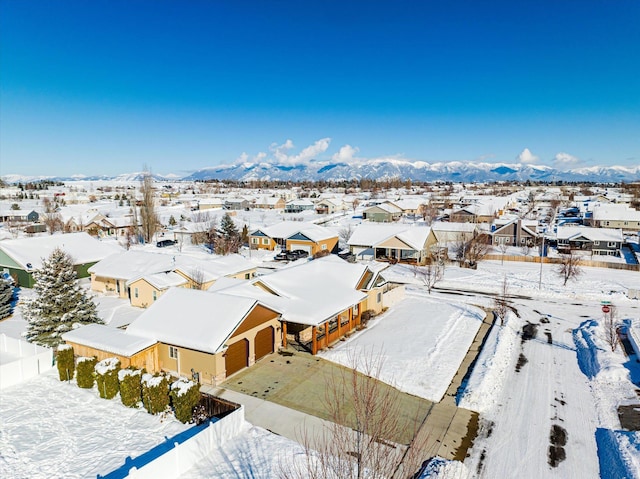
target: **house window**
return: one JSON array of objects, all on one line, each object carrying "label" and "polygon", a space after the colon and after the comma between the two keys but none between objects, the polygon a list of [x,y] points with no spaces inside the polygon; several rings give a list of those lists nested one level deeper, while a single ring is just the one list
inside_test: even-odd
[{"label": "house window", "polygon": [[137,298],[138,298],[139,294],[138,296],[138,288],[136,288],[138,287],[134,288],[134,297]]},{"label": "house window", "polygon": [[594,244],[595,246],[599,246],[600,245],[600,241],[596,240],[595,242],[594,240]]},{"label": "house window", "polygon": [[252,245],[253,244],[257,244],[255,245],[259,244],[259,239],[257,238],[251,238]]},{"label": "house window", "polygon": [[262,244],[265,245],[269,245],[269,239],[267,238],[263,238],[262,240]]},{"label": "house window", "polygon": [[152,293],[153,301],[156,301],[157,297],[157,293],[154,289]]},{"label": "house window", "polygon": [[359,309],[357,303],[355,306],[354,304],[353,311],[353,315],[356,316],[358,315],[358,311]]},{"label": "house window", "polygon": [[250,279],[250,273],[246,273],[245,275],[245,279]]},{"label": "house window", "polygon": [[379,292],[377,294],[377,303],[381,303],[382,298],[382,294],[383,293]]},{"label": "house window", "polygon": [[178,359],[178,349],[177,347],[169,346],[169,357],[173,359]]},{"label": "house window", "polygon": [[616,248],[618,246],[616,242],[608,242],[608,247],[612,248]]},{"label": "house window", "polygon": [[322,244],[322,250],[326,250],[327,249],[327,245],[326,244]]}]

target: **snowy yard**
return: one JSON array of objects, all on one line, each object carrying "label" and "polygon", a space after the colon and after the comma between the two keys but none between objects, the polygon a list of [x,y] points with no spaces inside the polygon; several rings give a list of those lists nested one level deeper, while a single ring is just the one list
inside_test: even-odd
[{"label": "snowy yard", "polygon": [[57,477],[74,478],[95,477],[99,474],[106,474],[122,465],[127,457],[136,457],[190,427],[172,418],[163,419],[149,414],[144,410],[127,408],[120,403],[119,396],[111,401],[100,399],[96,390],[79,389],[74,381],[70,383],[60,382],[55,369],[48,373],[3,391],[0,403],[0,478],[28,479]]},{"label": "snowy yard", "polygon": [[352,336],[345,342],[320,354],[323,358],[349,366],[350,358],[368,354],[380,355],[383,364],[379,379],[395,386],[402,391],[437,402],[441,399],[450,383],[467,351],[485,315],[483,311],[470,305],[454,303],[432,298],[422,291],[409,292],[406,299],[394,306],[387,312],[371,320],[366,329]]},{"label": "snowy yard", "polygon": [[[621,430],[617,414],[618,405],[639,403],[637,383],[640,379],[640,366],[620,348],[612,353],[602,338],[600,300],[609,300],[618,307],[618,320],[640,321],[640,301],[627,299],[624,292],[640,283],[639,273],[586,267],[580,279],[563,286],[552,265],[543,265],[541,277],[539,264],[485,261],[475,271],[448,265],[444,276],[430,296],[420,288],[411,268],[395,265],[384,273],[386,278],[408,281],[407,298],[370,322],[369,327],[321,355],[333,361],[346,363],[350,351],[382,351],[385,360],[381,378],[407,392],[436,401],[442,396],[475,334],[484,313],[475,306],[489,306],[505,277],[514,310],[505,325],[494,328],[458,401],[460,406],[481,412],[480,432],[464,464],[469,477],[494,478],[598,478],[640,477],[640,434]],[[0,398],[0,476],[16,478],[59,477],[95,477],[121,466],[128,456],[136,457],[188,428],[171,418],[165,420],[121,406],[118,399],[110,401],[99,399],[97,393],[58,381],[55,371],[5,390]],[[183,477],[193,478],[277,477],[283,450],[291,457],[299,450],[298,444],[247,423],[242,434],[222,445]],[[100,315],[116,326],[121,316],[136,313],[117,298],[101,297]],[[0,323],[0,330],[15,336],[24,324],[18,315]],[[437,477],[465,477],[457,466]],[[557,431],[554,446],[549,439]]]}]

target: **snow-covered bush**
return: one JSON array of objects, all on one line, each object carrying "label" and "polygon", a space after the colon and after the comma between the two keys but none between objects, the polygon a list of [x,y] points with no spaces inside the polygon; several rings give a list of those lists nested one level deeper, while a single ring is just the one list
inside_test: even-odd
[{"label": "snow-covered bush", "polygon": [[60,381],[66,381],[71,380],[74,376],[75,371],[74,352],[72,346],[65,344],[58,346],[57,351],[56,358]]},{"label": "snow-covered bush", "polygon": [[116,396],[119,390],[118,372],[121,368],[120,361],[118,358],[113,357],[102,360],[95,365],[95,379],[97,384],[100,397],[106,399],[111,399]]},{"label": "snow-covered bush", "polygon": [[198,384],[183,378],[181,378],[172,383],[170,393],[172,404],[176,418],[184,423],[192,422],[193,416],[193,410],[200,400],[200,393]]},{"label": "snow-covered bush", "polygon": [[141,370],[130,368],[126,369],[121,369],[118,374],[121,402],[128,407],[135,407],[141,399],[142,395],[141,378]]},{"label": "snow-covered bush", "polygon": [[94,368],[97,361],[97,357],[79,357],[77,361],[76,369],[77,373],[77,383],[79,387],[89,389],[93,387],[94,383]]},{"label": "snow-covered bush", "polygon": [[151,414],[159,414],[166,410],[169,405],[169,384],[165,375],[152,375],[147,373],[142,376],[142,398],[145,409]]},{"label": "snow-covered bush", "polygon": [[0,320],[9,316],[13,313],[14,287],[12,279],[6,279],[0,276]]}]

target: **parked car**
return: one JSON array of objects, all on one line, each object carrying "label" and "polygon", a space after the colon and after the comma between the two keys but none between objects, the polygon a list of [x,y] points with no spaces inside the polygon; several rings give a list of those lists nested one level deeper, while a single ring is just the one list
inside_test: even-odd
[{"label": "parked car", "polygon": [[161,240],[156,243],[156,246],[160,248],[165,247],[172,246],[176,244],[178,242],[175,240]]},{"label": "parked car", "polygon": [[274,260],[279,261],[283,261],[285,260],[290,261],[294,261],[298,259],[305,258],[309,256],[308,252],[304,250],[295,250],[291,251],[287,250],[284,250],[274,256]]},{"label": "parked car", "polygon": [[305,258],[309,256],[309,254],[306,250],[302,250],[298,249],[299,250],[294,250],[290,252],[290,253],[294,260],[295,259]]},{"label": "parked car", "polygon": [[283,261],[291,259],[287,256],[291,253],[289,251],[285,250],[282,251],[274,256],[274,260],[277,261]]}]

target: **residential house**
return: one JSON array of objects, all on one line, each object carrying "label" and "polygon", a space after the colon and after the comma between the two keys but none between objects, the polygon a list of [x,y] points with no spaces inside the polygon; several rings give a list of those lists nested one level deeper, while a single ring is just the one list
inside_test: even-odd
[{"label": "residential house", "polygon": [[258,199],[254,205],[255,208],[263,209],[276,210],[281,210],[285,208],[286,204],[285,199],[281,197],[269,196],[263,196]]},{"label": "residential house", "polygon": [[288,250],[304,250],[313,255],[321,251],[336,252],[339,238],[337,233],[333,229],[316,225],[316,224],[308,222],[284,221],[274,225],[254,230],[250,234],[250,244],[253,249],[261,249],[274,250],[278,248]]},{"label": "residential house", "polygon": [[490,236],[492,244],[496,245],[501,244],[512,246],[532,246],[537,244],[538,234],[536,231],[538,221],[524,220],[520,218],[515,218],[506,221],[502,220],[496,220],[492,225]]},{"label": "residential house", "polygon": [[351,252],[358,259],[374,259],[380,261],[399,262],[415,264],[425,264],[431,255],[430,251],[437,241],[430,227],[420,226],[409,226],[402,224],[389,225],[383,224],[361,223],[355,230],[347,242]]},{"label": "residential house", "polygon": [[109,326],[99,326],[105,334],[97,334],[88,325],[63,335],[63,339],[84,355],[109,356],[117,355],[123,363],[145,368],[149,373],[164,372],[194,379],[205,384],[217,385],[233,374],[253,364],[260,359],[276,350],[280,345],[280,313],[254,299],[181,288],[172,288],[150,307],[121,333],[109,333]]},{"label": "residential house", "polygon": [[8,222],[29,223],[33,223],[38,222],[39,218],[39,214],[34,210],[13,210],[5,208],[8,205],[3,205],[0,209],[0,222]]},{"label": "residential house", "polygon": [[617,230],[605,228],[595,228],[576,226],[558,226],[556,235],[557,243],[557,248],[559,252],[567,252],[573,250],[584,250],[591,251],[592,255],[620,256],[622,245],[624,241],[622,230]]},{"label": "residential house", "polygon": [[114,244],[101,242],[85,233],[78,233],[60,234],[11,240],[0,241],[0,269],[9,273],[16,281],[19,286],[30,288],[34,286],[33,271],[42,267],[42,260],[47,258],[55,249],[59,248],[71,256],[78,278],[88,277],[90,268],[98,262],[115,253],[121,251],[120,247]]},{"label": "residential house", "polygon": [[315,210],[317,214],[333,214],[342,212],[346,211],[347,207],[342,200],[335,198],[326,198],[319,201],[315,204]]},{"label": "residential house", "polygon": [[450,222],[467,223],[490,223],[494,220],[496,212],[492,205],[479,203],[466,206],[452,210],[450,214]]},{"label": "residential house", "polygon": [[590,217],[588,217],[587,224],[594,227],[603,228],[621,229],[624,231],[631,231],[635,232],[640,231],[640,212],[626,205],[620,204],[600,204],[593,205]]},{"label": "residential house", "polygon": [[244,198],[227,198],[224,203],[224,208],[228,210],[249,210],[253,205],[250,201]]},{"label": "residential house", "polygon": [[307,199],[298,199],[287,202],[285,206],[284,213],[299,213],[303,211],[310,211],[315,209],[315,204],[311,201]]},{"label": "residential house", "polygon": [[385,202],[378,205],[374,205],[364,209],[362,215],[364,220],[368,220],[374,222],[392,222],[397,221],[402,217],[403,213],[402,209],[389,202]]}]

